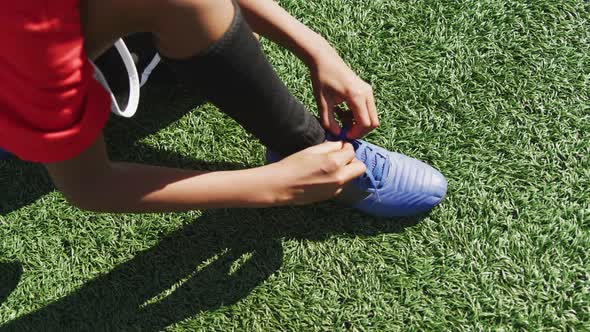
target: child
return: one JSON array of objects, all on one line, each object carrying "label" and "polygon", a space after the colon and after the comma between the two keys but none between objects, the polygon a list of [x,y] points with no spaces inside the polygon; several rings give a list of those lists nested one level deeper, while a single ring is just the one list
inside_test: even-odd
[{"label": "child", "polygon": [[[264,207],[291,204],[306,204],[336,197],[366,213],[382,217],[405,216],[426,212],[438,204],[445,195],[447,185],[443,176],[430,166],[411,158],[383,149],[358,139],[379,125],[371,87],[353,73],[326,41],[289,15],[271,0],[79,0],[22,0],[5,4],[0,16],[0,41],[7,46],[0,59],[0,146],[23,159],[43,163],[55,184],[73,205],[93,211],[124,212],[175,211],[204,208],[229,207]],[[239,171],[205,172],[111,162],[107,156],[101,131],[109,115],[110,96],[93,77],[94,69],[87,57],[94,59],[110,47],[115,40],[133,32],[153,32],[159,53],[167,65],[185,85],[192,86],[261,141],[269,150],[269,165]],[[250,27],[258,33],[290,49],[309,66],[321,119],[321,124],[290,93],[277,76],[261,51]],[[334,116],[334,107],[345,101],[354,114],[354,121],[348,133],[341,130]]]}]

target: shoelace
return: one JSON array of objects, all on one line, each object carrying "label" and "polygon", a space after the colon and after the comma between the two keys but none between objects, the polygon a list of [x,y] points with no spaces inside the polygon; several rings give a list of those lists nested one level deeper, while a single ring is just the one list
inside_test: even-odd
[{"label": "shoelace", "polygon": [[[360,141],[348,139],[346,135],[347,131],[347,128],[343,128],[338,137],[335,137],[336,140],[340,140],[348,142],[352,144],[360,161],[364,163],[367,169],[362,177],[368,179],[372,188],[374,189],[378,199],[379,199],[379,190],[384,184],[384,179],[388,176],[390,168],[390,162],[387,156],[385,156],[378,152],[367,146],[362,147]],[[363,149],[359,155],[358,149]]]}]

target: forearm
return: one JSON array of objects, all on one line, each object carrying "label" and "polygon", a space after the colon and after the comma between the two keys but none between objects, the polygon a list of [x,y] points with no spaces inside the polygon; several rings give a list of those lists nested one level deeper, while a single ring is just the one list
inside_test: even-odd
[{"label": "forearm", "polygon": [[281,7],[274,0],[237,0],[248,22],[254,31],[266,37],[288,49],[309,65],[313,64],[316,58],[329,51],[331,47],[325,39],[297,20]]},{"label": "forearm", "polygon": [[263,207],[270,206],[274,203],[272,193],[268,188],[270,173],[268,166],[258,168],[234,171],[202,172],[144,165],[123,163],[111,163],[107,169],[99,175],[83,183],[69,195],[65,192],[71,202],[81,208],[98,212],[172,212],[211,208],[238,207]]},{"label": "forearm", "polygon": [[249,207],[267,207],[288,204],[305,204],[329,199],[340,192],[345,184],[365,172],[364,165],[355,159],[354,150],[351,145],[340,142],[328,142],[314,146],[294,154],[278,162],[257,168],[232,171],[206,172],[124,163],[109,162],[102,134],[93,144],[77,156],[64,161],[44,164],[57,188],[62,191],[68,201],[80,208],[100,212],[168,212],[210,208]]}]

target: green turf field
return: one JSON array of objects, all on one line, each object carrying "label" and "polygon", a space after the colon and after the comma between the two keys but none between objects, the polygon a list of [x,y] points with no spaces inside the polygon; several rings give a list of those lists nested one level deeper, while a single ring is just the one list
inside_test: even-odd
[{"label": "green turf field", "polygon": [[[332,0],[281,0],[285,8],[330,40],[359,75],[374,85],[382,126],[367,138],[371,142],[426,160],[442,171],[449,180],[449,193],[443,204],[421,220],[376,220],[330,204],[262,210],[222,210],[160,215],[101,215],[83,212],[69,206],[53,188],[41,167],[13,160],[0,163],[0,330],[31,331],[161,331],[273,331],[552,330],[590,330],[590,3],[585,0],[470,1]],[[175,86],[160,83],[147,88],[139,115],[132,120],[112,119],[106,134],[114,159],[206,169],[229,169],[262,165],[264,148],[218,111]],[[306,68],[286,52],[263,39],[263,46],[285,83],[311,108],[314,104]]]}]

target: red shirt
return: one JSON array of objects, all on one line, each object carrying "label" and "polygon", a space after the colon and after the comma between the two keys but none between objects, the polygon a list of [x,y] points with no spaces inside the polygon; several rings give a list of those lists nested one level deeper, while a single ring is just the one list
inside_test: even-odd
[{"label": "red shirt", "polygon": [[69,159],[79,154],[93,143],[100,133],[110,113],[110,96],[93,77],[94,70],[85,53],[78,8],[79,0],[20,0],[3,2],[0,12],[0,88],[0,147],[25,160],[40,162],[55,162]]}]

